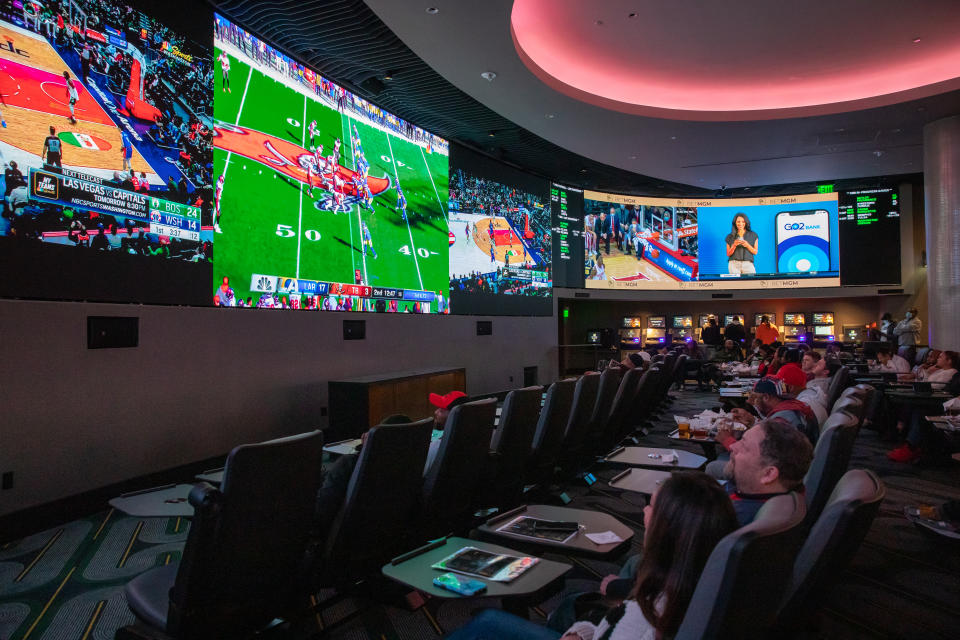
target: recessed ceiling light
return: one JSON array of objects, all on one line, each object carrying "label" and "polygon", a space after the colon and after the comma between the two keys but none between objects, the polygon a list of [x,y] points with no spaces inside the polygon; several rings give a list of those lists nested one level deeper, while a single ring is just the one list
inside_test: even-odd
[{"label": "recessed ceiling light", "polygon": [[587,173],[587,169],[586,168],[582,168],[580,171],[581,174]]},{"label": "recessed ceiling light", "polygon": [[630,155],[632,156],[629,156],[629,159],[634,160],[636,160],[638,156],[634,155]]},{"label": "recessed ceiling light", "polygon": [[677,138],[677,136],[673,135],[675,136],[670,136],[671,141],[672,140],[676,140]]},{"label": "recessed ceiling light", "polygon": [[439,13],[439,8],[435,7],[429,7],[425,10],[428,14],[435,15]]},{"label": "recessed ceiling light", "polygon": [[488,82],[492,82],[497,76],[496,72],[490,71],[485,71],[480,74],[482,78],[488,81]]},{"label": "recessed ceiling light", "polygon": [[636,12],[632,12],[628,14],[628,18],[632,18],[631,19],[638,17],[638,13]]},{"label": "recessed ceiling light", "polygon": [[545,118],[549,119],[553,119],[556,117],[555,114],[549,113],[547,114],[545,114]]},{"label": "recessed ceiling light", "polygon": [[916,37],[911,41],[915,44],[922,42],[920,37]]},{"label": "recessed ceiling light", "polygon": [[601,20],[595,20],[595,25],[598,26],[603,26],[604,22]]},{"label": "recessed ceiling light", "polygon": [[488,137],[495,137],[495,132],[492,131],[488,133]]}]

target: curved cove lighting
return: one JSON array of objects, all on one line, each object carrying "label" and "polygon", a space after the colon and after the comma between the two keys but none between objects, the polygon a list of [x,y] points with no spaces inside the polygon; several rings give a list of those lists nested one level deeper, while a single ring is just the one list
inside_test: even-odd
[{"label": "curved cove lighting", "polygon": [[[950,3],[935,3],[921,16],[906,15],[890,0],[879,0],[866,12],[860,3],[834,3],[820,11],[804,3],[773,3],[751,0],[735,3],[651,3],[647,6],[624,0],[599,3],[514,0],[511,17],[511,33],[516,50],[527,67],[548,86],[568,96],[604,108],[634,114],[673,119],[716,121],[758,120],[828,114],[889,105],[960,89],[960,12]],[[887,8],[904,19],[872,20],[869,16],[883,14]]]}]

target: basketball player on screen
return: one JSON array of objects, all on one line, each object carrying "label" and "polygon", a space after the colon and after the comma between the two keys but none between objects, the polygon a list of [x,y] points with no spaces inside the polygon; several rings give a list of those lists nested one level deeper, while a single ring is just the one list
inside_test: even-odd
[{"label": "basketball player on screen", "polygon": [[75,117],[75,104],[77,103],[79,96],[75,81],[71,79],[68,71],[64,71],[63,76],[65,80],[68,100],[68,104],[70,115],[69,119],[72,124],[76,125],[77,121]]}]

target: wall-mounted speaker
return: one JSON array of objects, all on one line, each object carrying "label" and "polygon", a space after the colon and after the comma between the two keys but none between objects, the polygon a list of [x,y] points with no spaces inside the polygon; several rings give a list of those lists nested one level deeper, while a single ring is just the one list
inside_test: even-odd
[{"label": "wall-mounted speaker", "polygon": [[492,321],[477,321],[477,325],[476,330],[478,336],[485,336],[492,335]]},{"label": "wall-mounted speaker", "polygon": [[138,328],[138,317],[87,316],[87,349],[119,348],[133,348],[138,346],[139,333]]},{"label": "wall-mounted speaker", "polygon": [[343,320],[343,340],[361,340],[365,339],[365,320]]}]

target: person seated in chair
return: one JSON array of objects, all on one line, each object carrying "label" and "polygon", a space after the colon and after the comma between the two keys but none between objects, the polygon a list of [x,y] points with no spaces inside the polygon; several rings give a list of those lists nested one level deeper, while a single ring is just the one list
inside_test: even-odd
[{"label": "person seated in chair", "polygon": [[645,640],[673,637],[680,626],[707,561],[717,543],[737,528],[737,520],[731,504],[715,481],[701,472],[674,473],[652,497],[650,503],[644,510],[644,553],[625,598],[607,611],[601,605],[593,619],[576,621],[562,630],[542,626],[498,609],[485,609],[466,625],[447,636],[448,640],[599,640],[603,638]]},{"label": "person seated in chair", "polygon": [[[819,428],[815,414],[808,405],[791,397],[787,392],[782,380],[770,377],[766,377],[758,381],[754,386],[753,390],[748,396],[747,402],[755,408],[761,418],[779,418],[792,425],[809,439],[811,445],[815,444],[819,434]],[[746,410],[738,407],[734,408],[731,412],[735,421],[750,427],[757,421],[756,417]]]},{"label": "person seated in chair", "polygon": [[[434,416],[434,430],[443,431],[450,413],[453,408],[469,401],[469,397],[463,392],[459,391],[452,391],[444,395],[433,393],[429,394],[429,401],[431,405],[435,407]],[[436,439],[431,441],[424,468],[424,475],[429,470],[440,448],[441,439]]]},{"label": "person seated in chair", "polygon": [[722,380],[721,372],[718,363],[735,362],[742,360],[742,352],[738,344],[728,338],[724,343],[724,347],[713,355],[712,362],[706,363],[701,367],[697,377],[698,379],[698,390],[705,390],[704,383],[712,383],[719,387]]},{"label": "person seated in chair", "polygon": [[[769,499],[789,492],[802,490],[802,483],[813,458],[813,448],[809,441],[791,425],[781,419],[768,419],[759,422],[745,432],[741,440],[736,440],[731,429],[722,429],[717,438],[729,439],[730,458],[727,462],[716,470],[715,475],[723,477],[722,483],[732,503],[739,525],[744,526],[751,523],[762,506]],[[578,607],[583,609],[584,603],[597,601],[601,598],[620,600],[627,598],[643,554],[635,554],[628,559],[617,575],[609,575],[601,580],[599,594],[578,594],[565,598],[551,616],[548,625],[554,629],[566,629],[576,619]]]},{"label": "person seated in chair", "polygon": [[877,349],[876,356],[878,364],[877,370],[881,372],[894,372],[900,374],[905,374],[910,372],[910,364],[906,359],[895,353],[888,347],[884,346]]}]

